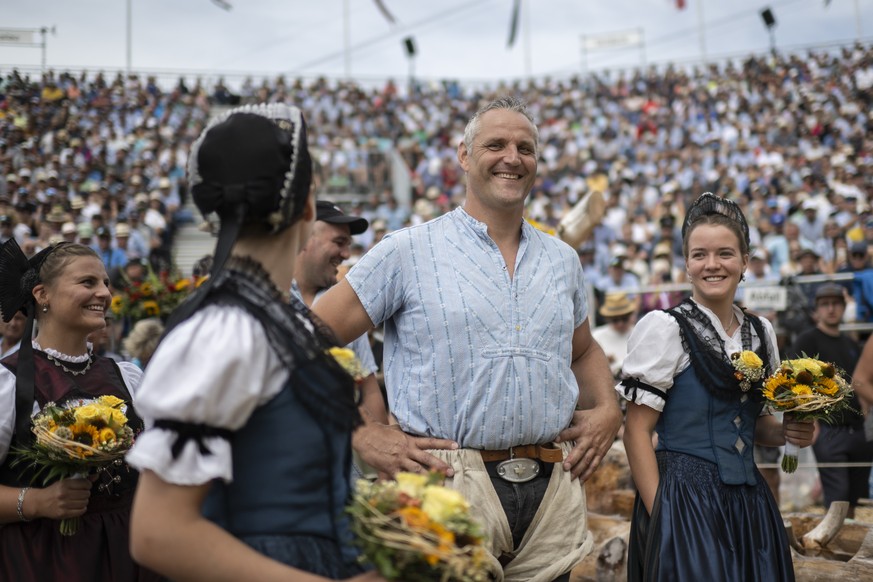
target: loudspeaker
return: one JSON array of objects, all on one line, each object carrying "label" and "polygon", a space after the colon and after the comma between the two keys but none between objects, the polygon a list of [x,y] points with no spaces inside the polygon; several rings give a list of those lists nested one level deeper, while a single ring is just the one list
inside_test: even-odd
[{"label": "loudspeaker", "polygon": [[403,40],[406,52],[409,57],[413,57],[416,53],[416,49],[413,37],[408,37]]},{"label": "loudspeaker", "polygon": [[775,18],[772,12],[769,8],[767,8],[761,11],[761,16],[763,21],[767,28],[771,28],[775,26],[776,22]]}]

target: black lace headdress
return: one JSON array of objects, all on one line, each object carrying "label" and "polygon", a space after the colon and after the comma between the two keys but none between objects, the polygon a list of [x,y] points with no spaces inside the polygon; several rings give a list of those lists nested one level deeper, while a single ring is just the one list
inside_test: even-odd
[{"label": "black lace headdress", "polygon": [[688,228],[704,216],[711,215],[721,215],[739,224],[743,233],[743,237],[745,242],[745,248],[749,248],[750,242],[749,228],[743,213],[739,207],[734,201],[720,197],[710,192],[706,192],[696,199],[688,209],[682,227],[681,233],[684,241]]},{"label": "black lace headdress", "polygon": [[[244,106],[232,109],[209,124],[192,146],[188,163],[188,179],[194,202],[205,218],[215,213],[221,221],[209,281],[204,285],[210,287],[216,275],[222,270],[243,227],[257,223],[272,233],[278,233],[292,224],[301,212],[310,188],[312,177],[312,162],[308,150],[306,128],[301,111],[293,106],[275,103]],[[194,313],[202,300],[208,293],[208,289],[194,296],[174,311],[165,333]]]}]

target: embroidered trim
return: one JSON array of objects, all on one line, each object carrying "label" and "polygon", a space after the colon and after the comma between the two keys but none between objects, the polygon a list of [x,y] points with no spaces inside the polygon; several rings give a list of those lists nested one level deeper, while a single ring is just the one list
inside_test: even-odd
[{"label": "embroidered trim", "polygon": [[35,339],[32,343],[33,348],[44,353],[51,358],[69,363],[80,364],[84,363],[92,359],[93,344],[91,342],[87,342],[86,347],[87,352],[85,354],[74,356],[62,353],[51,348],[43,348]]}]

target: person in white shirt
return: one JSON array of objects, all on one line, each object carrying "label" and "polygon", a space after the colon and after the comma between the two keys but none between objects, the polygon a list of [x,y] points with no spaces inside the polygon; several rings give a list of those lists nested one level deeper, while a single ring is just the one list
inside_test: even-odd
[{"label": "person in white shirt", "polygon": [[631,300],[626,293],[610,293],[605,296],[605,301],[598,311],[601,316],[607,320],[605,324],[594,329],[591,334],[601,347],[606,355],[612,372],[615,377],[619,377],[623,361],[627,353],[627,344],[636,319],[637,303]]}]

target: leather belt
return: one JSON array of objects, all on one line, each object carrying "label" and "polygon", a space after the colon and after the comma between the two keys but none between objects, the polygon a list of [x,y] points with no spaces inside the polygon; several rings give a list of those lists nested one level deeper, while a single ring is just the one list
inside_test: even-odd
[{"label": "leather belt", "polygon": [[541,445],[522,445],[500,450],[480,450],[481,455],[484,462],[488,462],[503,461],[518,458],[538,460],[547,463],[558,463],[563,461],[563,451],[550,443]]}]

